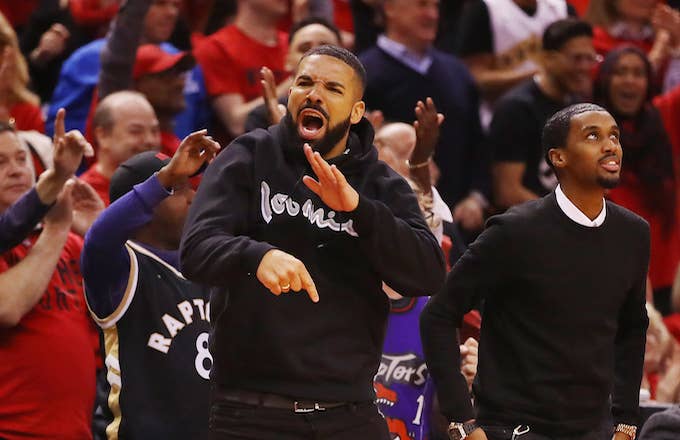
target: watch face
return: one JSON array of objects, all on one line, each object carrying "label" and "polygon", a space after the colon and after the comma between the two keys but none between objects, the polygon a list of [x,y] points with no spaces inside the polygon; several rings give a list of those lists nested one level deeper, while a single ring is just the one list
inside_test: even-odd
[{"label": "watch face", "polygon": [[464,428],[463,424],[457,423],[451,423],[448,430],[450,440],[461,440],[468,436]]}]

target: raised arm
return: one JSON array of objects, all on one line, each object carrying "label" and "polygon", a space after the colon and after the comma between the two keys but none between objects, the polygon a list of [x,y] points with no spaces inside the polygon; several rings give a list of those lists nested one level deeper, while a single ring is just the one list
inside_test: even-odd
[{"label": "raised arm", "polygon": [[131,238],[138,229],[151,221],[155,207],[172,194],[165,188],[171,188],[195,173],[205,161],[210,161],[219,149],[219,145],[206,135],[206,130],[201,130],[190,135],[182,141],[171,161],[158,172],[112,203],[93,224],[86,236],[82,257],[82,268],[88,301],[96,314],[101,318],[111,315],[122,299],[129,270],[129,256],[124,246],[126,241]]},{"label": "raised arm", "polygon": [[35,305],[43,295],[54,272],[70,230],[72,218],[72,210],[70,200],[70,188],[66,187],[60,196],[58,201],[50,210],[44,220],[44,228],[35,244],[25,258],[12,267],[0,274],[0,327],[15,327],[21,320]]}]

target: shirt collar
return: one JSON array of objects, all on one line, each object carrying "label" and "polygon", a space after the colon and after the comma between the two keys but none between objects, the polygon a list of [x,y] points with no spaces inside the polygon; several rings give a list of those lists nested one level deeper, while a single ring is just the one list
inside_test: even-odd
[{"label": "shirt collar", "polygon": [[409,49],[404,45],[389,38],[382,34],[378,37],[377,46],[415,71],[423,75],[426,75],[433,61],[432,55],[429,51],[424,55],[417,54]]},{"label": "shirt collar", "polygon": [[561,189],[559,184],[555,190],[557,203],[566,216],[570,218],[573,221],[583,226],[590,227],[599,227],[604,223],[606,215],[606,204],[603,197],[603,206],[601,211],[597,217],[593,220],[591,220],[575,205],[571,202]]}]

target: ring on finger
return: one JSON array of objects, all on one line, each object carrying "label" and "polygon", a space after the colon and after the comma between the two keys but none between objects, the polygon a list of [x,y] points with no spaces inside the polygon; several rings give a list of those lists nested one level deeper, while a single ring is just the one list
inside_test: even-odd
[{"label": "ring on finger", "polygon": [[287,284],[279,286],[281,287],[282,291],[286,292],[289,291],[290,287],[290,284]]}]

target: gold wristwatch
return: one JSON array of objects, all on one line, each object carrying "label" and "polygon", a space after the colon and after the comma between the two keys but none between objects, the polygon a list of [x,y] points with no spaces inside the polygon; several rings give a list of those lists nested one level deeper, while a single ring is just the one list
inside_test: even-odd
[{"label": "gold wristwatch", "polygon": [[623,433],[627,435],[633,440],[635,439],[637,428],[637,426],[620,423],[616,426],[614,433],[619,432]]}]

